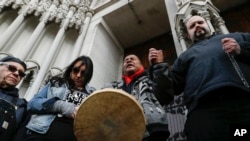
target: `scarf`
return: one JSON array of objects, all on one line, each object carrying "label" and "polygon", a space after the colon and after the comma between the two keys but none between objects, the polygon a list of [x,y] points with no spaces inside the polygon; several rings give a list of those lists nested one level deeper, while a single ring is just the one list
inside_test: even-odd
[{"label": "scarf", "polygon": [[133,79],[134,81],[134,79],[142,74],[143,74],[144,70],[144,69],[142,66],[138,71],[133,74],[129,76],[125,75],[122,75],[122,77],[124,80],[126,84],[126,85],[130,84]]}]

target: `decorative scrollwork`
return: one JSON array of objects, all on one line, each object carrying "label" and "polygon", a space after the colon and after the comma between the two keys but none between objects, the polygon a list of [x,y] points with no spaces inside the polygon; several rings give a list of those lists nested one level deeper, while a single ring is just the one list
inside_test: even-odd
[{"label": "decorative scrollwork", "polygon": [[28,3],[28,8],[27,13],[31,14],[31,13],[37,9],[38,4],[38,0],[33,0]]},{"label": "decorative scrollwork", "polygon": [[11,1],[8,0],[8,2],[14,1],[12,2],[14,2],[12,6],[13,9],[16,9],[20,7],[25,4],[23,0],[9,0]]},{"label": "decorative scrollwork", "polygon": [[21,9],[18,13],[18,14],[22,14],[23,16],[27,16],[25,15],[30,14],[37,9],[38,4],[38,0],[22,0],[22,3],[20,0],[20,3],[15,3],[17,4],[12,6],[17,7],[21,7]]},{"label": "decorative scrollwork", "polygon": [[75,14],[74,15],[71,19],[70,22],[69,27],[73,27],[74,24],[75,26],[76,27],[74,28],[79,29],[84,22],[85,16],[86,18],[86,13],[88,10],[89,9],[85,6],[83,7],[79,7]]},{"label": "decorative scrollwork", "polygon": [[50,0],[41,0],[38,5],[35,13],[36,16],[40,15],[48,10],[52,4],[52,1]]},{"label": "decorative scrollwork", "polygon": [[67,14],[68,13],[70,8],[69,5],[70,3],[66,0],[64,0],[62,4],[61,4],[57,10],[56,22],[58,23],[62,21],[62,19],[66,18]]}]

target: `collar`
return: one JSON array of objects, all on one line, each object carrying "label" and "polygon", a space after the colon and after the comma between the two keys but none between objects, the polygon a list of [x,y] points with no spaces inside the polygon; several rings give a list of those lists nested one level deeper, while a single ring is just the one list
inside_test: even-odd
[{"label": "collar", "polygon": [[19,96],[18,92],[19,92],[17,88],[4,88],[6,89],[0,88],[0,93],[6,94],[14,97],[18,97]]}]

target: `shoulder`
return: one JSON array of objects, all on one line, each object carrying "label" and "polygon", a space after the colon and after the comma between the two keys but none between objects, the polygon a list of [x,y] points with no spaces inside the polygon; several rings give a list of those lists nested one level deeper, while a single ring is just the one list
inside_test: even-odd
[{"label": "shoulder", "polygon": [[235,38],[236,40],[243,41],[249,41],[250,39],[250,33],[246,32],[235,32],[233,33],[225,34],[221,35],[224,39],[224,37],[228,37]]},{"label": "shoulder", "polygon": [[49,82],[52,87],[59,87],[64,86],[68,83],[67,82],[64,78],[58,77],[52,77]]},{"label": "shoulder", "polygon": [[86,84],[85,88],[88,93],[91,93],[95,91],[96,89],[97,88],[87,85]]}]

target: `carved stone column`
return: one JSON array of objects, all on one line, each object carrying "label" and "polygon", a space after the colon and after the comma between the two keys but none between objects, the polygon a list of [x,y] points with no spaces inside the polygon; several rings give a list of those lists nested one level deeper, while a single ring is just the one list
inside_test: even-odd
[{"label": "carved stone column", "polygon": [[31,98],[39,89],[39,88],[43,81],[51,63],[57,50],[59,50],[61,46],[59,46],[62,40],[66,30],[67,29],[74,14],[77,10],[78,5],[80,4],[80,0],[71,1],[67,0],[63,0],[63,1],[59,7],[59,9],[58,9],[60,13],[58,13],[56,21],[59,22],[61,21],[60,28],[48,52],[46,57],[43,62],[41,66],[41,68],[28,94],[27,93],[27,98]]},{"label": "carved stone column", "polygon": [[6,43],[7,43],[10,38],[18,28],[24,20],[26,15],[30,13],[35,10],[38,4],[37,0],[31,0],[29,3],[23,4],[18,16],[10,26],[5,30],[3,34],[1,34],[0,41],[1,41],[0,44],[0,49],[2,49]]},{"label": "carved stone column", "polygon": [[186,50],[187,49],[187,45],[186,45],[184,33],[182,29],[177,33],[177,35],[181,45],[182,52]]},{"label": "carved stone column", "polygon": [[177,29],[175,25],[176,25],[176,18],[175,16],[177,12],[178,8],[176,5],[176,1],[174,0],[165,0],[165,3],[169,19],[170,24],[173,37],[174,42],[177,55],[178,56],[183,52],[182,50],[181,43],[179,41],[178,34],[179,34],[177,30],[179,30],[179,28]]},{"label": "carved stone column", "polygon": [[71,59],[68,61],[71,61],[75,59],[75,58],[81,54],[78,53],[80,53],[84,40],[86,36],[87,31],[89,27],[90,22],[93,15],[93,12],[91,11],[87,11],[85,17],[86,15],[84,22],[81,27],[80,32],[79,30],[79,35],[77,39],[76,43],[74,47],[73,54],[72,52]]},{"label": "carved stone column", "polygon": [[[24,84],[22,83],[28,82],[28,87],[25,94],[24,93],[24,98],[26,98],[30,99],[32,97],[28,97],[28,95],[26,94],[28,94],[35,79],[38,74],[38,72],[40,68],[40,66],[36,61],[32,60],[26,60],[27,67],[26,74],[27,74],[23,81],[21,81],[23,82],[19,84],[18,88],[22,86]],[[28,80],[26,82],[26,79],[30,79]]]},{"label": "carved stone column", "polygon": [[[40,22],[24,46],[23,50],[22,48],[22,53],[19,54],[19,58],[25,60],[32,48],[34,44],[37,40],[39,36],[42,32],[43,31],[45,26],[49,19],[53,19],[56,15],[56,13],[57,7],[59,3],[56,1],[52,2],[54,3],[50,3],[42,1],[41,1],[38,6],[39,7],[47,7],[48,4],[52,5],[47,9],[43,8],[42,18],[41,16],[40,21]],[[41,12],[40,10],[39,12]]]},{"label": "carved stone column", "polygon": [[219,16],[215,15],[214,18],[215,24],[220,30],[222,34],[228,34],[229,32],[226,26],[225,27],[225,23],[223,19]]}]

